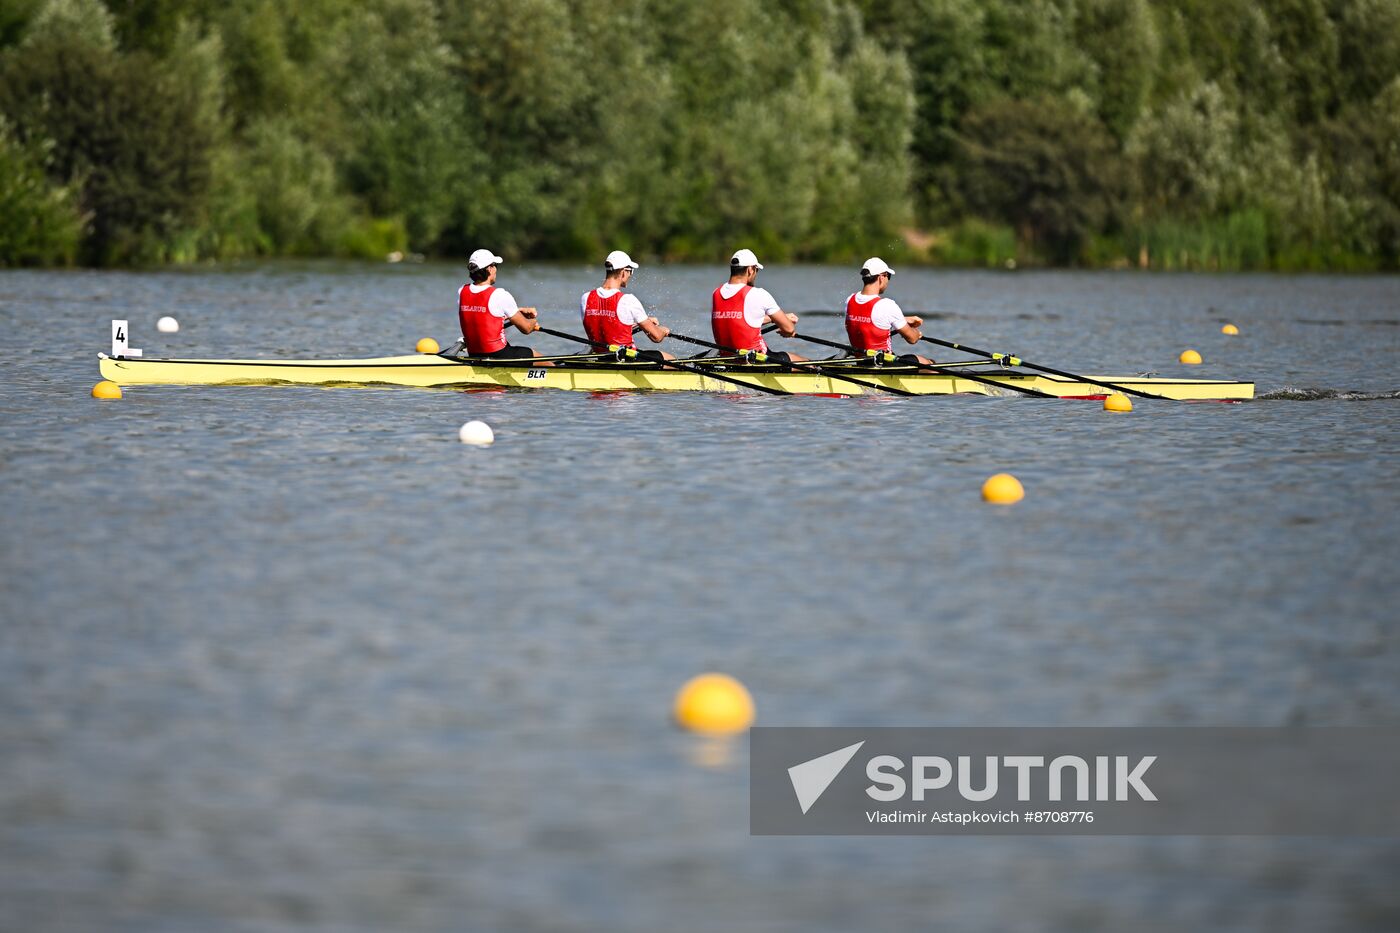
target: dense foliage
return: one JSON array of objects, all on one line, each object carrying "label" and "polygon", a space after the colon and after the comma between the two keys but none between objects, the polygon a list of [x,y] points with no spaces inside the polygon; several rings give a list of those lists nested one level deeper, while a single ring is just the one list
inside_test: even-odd
[{"label": "dense foliage", "polygon": [[1400,266],[1400,0],[298,0],[0,0],[0,264],[121,264],[269,255],[383,255],[398,250],[457,256],[482,243],[513,256],[594,258],[618,246],[645,256],[715,260],[742,242],[775,259],[890,256],[956,263],[1144,264],[1160,268],[1395,268]]}]

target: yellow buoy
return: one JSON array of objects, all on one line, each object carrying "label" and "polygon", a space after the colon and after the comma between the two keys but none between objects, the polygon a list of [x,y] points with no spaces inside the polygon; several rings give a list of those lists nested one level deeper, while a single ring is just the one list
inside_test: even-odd
[{"label": "yellow buoy", "polygon": [[416,345],[416,352],[424,354],[432,354],[440,352],[439,344],[432,337],[426,337],[419,340]]},{"label": "yellow buoy", "polygon": [[1179,362],[1183,364],[1194,365],[1198,365],[1202,363],[1202,357],[1195,349],[1186,349],[1179,355]]},{"label": "yellow buoy", "polygon": [[1240,332],[1238,327],[1232,323],[1225,323],[1221,329],[1221,333],[1227,335],[1238,335]]},{"label": "yellow buoy", "polygon": [[987,479],[982,486],[982,496],[985,501],[996,504],[1010,504],[1020,501],[1024,496],[1024,490],[1019,480],[1011,474],[999,473]]},{"label": "yellow buoy", "polygon": [[676,722],[686,729],[707,734],[730,734],[744,731],[753,723],[755,715],[753,700],[745,687],[737,679],[721,673],[705,673],[693,678],[684,685],[676,695],[673,712]]},{"label": "yellow buoy", "polygon": [[116,383],[106,380],[102,380],[95,384],[91,391],[92,397],[99,399],[118,399],[122,398],[122,390]]},{"label": "yellow buoy", "polygon": [[1103,406],[1104,410],[1114,412],[1129,412],[1133,409],[1132,403],[1128,397],[1120,393],[1111,393],[1104,399]]}]

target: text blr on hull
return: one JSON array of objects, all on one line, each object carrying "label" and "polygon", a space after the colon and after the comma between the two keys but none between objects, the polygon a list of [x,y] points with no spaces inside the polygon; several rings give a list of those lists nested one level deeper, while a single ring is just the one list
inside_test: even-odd
[{"label": "text blr on hull", "polygon": [[898,394],[941,395],[958,393],[1039,395],[1062,398],[1098,398],[1115,391],[1179,400],[1237,400],[1254,398],[1253,382],[1116,375],[1088,375],[1079,377],[986,364],[983,360],[950,364],[939,362],[936,373],[909,366],[875,366],[863,360],[826,361],[802,370],[733,360],[697,359],[679,361],[685,368],[668,368],[659,364],[562,357],[552,358],[559,366],[538,367],[520,363],[465,362],[438,355],[414,355],[352,360],[196,360],[102,357],[100,361],[101,376],[119,385],[249,385],[398,386],[428,388],[500,387],[601,391],[636,390],[734,392],[744,388],[788,394],[878,395],[884,389]]}]

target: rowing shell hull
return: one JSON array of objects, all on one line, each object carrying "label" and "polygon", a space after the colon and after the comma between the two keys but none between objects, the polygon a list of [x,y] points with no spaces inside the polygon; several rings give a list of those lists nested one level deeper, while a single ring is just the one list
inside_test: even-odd
[{"label": "rowing shell hull", "polygon": [[[476,366],[426,354],[356,360],[200,360],[100,358],[101,376],[120,385],[304,385],[330,387],[398,386],[425,388],[503,387],[528,389],[543,388],[583,391],[637,390],[731,392],[742,391],[732,383],[688,371],[655,369],[637,365],[541,367],[517,366]],[[1178,400],[1232,400],[1253,398],[1254,383],[1245,382],[1130,376],[1091,376],[1080,382],[1042,374],[1009,373],[993,370],[976,373],[1001,385],[1034,389],[1061,397],[1094,397],[1113,390],[1088,380],[1098,379]],[[880,394],[873,390],[820,374],[730,367],[724,374],[742,381],[797,394]],[[884,374],[857,371],[851,374],[864,381],[919,394],[1017,394],[1011,388],[999,389],[970,379],[944,374]]]}]

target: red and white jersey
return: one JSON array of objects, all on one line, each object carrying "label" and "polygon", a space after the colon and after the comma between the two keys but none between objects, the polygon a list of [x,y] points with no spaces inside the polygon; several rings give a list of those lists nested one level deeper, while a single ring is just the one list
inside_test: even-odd
[{"label": "red and white jersey", "polygon": [[469,283],[459,288],[459,321],[467,352],[473,356],[498,351],[507,345],[504,332],[505,324],[519,310],[515,300],[506,290],[487,285],[478,285]]},{"label": "red and white jersey", "polygon": [[580,307],[583,327],[595,350],[604,351],[611,345],[635,347],[632,327],[646,320],[647,315],[640,301],[634,296],[623,292],[619,289],[607,289],[600,287],[586,292],[581,298]]},{"label": "red and white jersey", "polygon": [[712,298],[712,329],[715,343],[731,350],[768,352],[762,333],[762,327],[769,313],[780,309],[777,303],[765,289],[727,282],[714,291]]},{"label": "red and white jersey", "polygon": [[891,333],[902,329],[908,322],[897,303],[891,299],[854,293],[847,298],[845,324],[849,343],[858,354],[870,350],[887,352],[891,350]]}]

